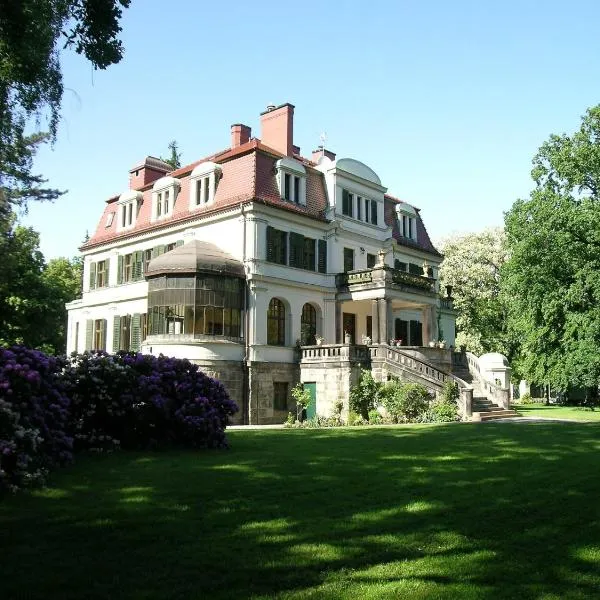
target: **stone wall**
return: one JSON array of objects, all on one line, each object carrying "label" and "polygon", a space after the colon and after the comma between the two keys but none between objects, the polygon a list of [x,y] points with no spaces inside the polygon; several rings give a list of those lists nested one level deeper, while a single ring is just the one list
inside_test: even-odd
[{"label": "stone wall", "polygon": [[197,364],[202,372],[211,377],[220,381],[224,386],[230,397],[238,406],[239,410],[234,416],[232,420],[232,424],[243,424],[245,412],[244,401],[244,371],[243,364],[239,361],[222,361],[200,360],[193,360],[194,364]]},{"label": "stone wall", "polygon": [[[286,419],[290,411],[295,414],[296,406],[290,394],[291,390],[299,380],[299,366],[295,363],[251,363],[249,373],[250,397],[248,411],[250,424],[282,424]],[[288,386],[288,394],[287,405],[284,410],[276,410],[273,405],[274,395],[274,382],[286,382]]]},{"label": "stone wall", "polygon": [[358,383],[360,375],[360,365],[345,361],[336,363],[329,362],[325,363],[303,365],[301,371],[301,379],[302,383],[316,382],[316,411],[319,416],[329,417],[335,415],[335,404],[342,401],[342,418],[347,421],[349,410],[349,396],[351,388]]}]

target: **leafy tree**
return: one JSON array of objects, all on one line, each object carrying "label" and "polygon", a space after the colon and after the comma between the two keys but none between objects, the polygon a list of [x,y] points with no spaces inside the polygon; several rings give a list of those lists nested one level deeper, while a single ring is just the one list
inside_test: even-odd
[{"label": "leafy tree", "polygon": [[42,279],[46,292],[46,312],[45,325],[43,333],[46,350],[52,352],[64,352],[66,348],[66,336],[67,314],[65,304],[81,296],[82,290],[83,262],[81,258],[68,259],[61,257],[49,261],[42,275]]},{"label": "leafy tree", "polygon": [[510,257],[503,270],[503,293],[509,299],[509,328],[521,341],[518,366],[524,376],[536,384],[546,384],[564,391],[570,386],[589,387],[596,394],[600,378],[600,146],[600,105],[588,110],[582,121],[580,129],[572,135],[553,135],[542,146],[533,160],[532,176],[536,185],[528,200],[518,200],[504,218]]},{"label": "leafy tree", "polygon": [[[35,176],[31,179],[31,158],[37,145],[47,138],[54,139],[56,135],[63,92],[63,85],[59,53],[60,47],[70,47],[87,58],[95,68],[103,69],[122,60],[123,47],[117,36],[120,31],[119,21],[123,9],[129,6],[131,0],[0,0],[0,193],[0,207],[6,218],[7,204],[19,204],[28,198],[53,199],[59,195],[56,190],[43,190],[39,187],[43,180]],[[42,115],[48,118],[49,134],[26,135],[24,130],[33,117],[39,119]],[[38,190],[32,194],[26,191]]]},{"label": "leafy tree", "polygon": [[0,227],[4,228],[0,237],[0,254],[3,258],[0,262],[0,345],[23,344],[49,352],[63,352],[66,346],[65,329],[67,317],[65,303],[78,297],[81,292],[81,271],[82,267],[80,259],[69,260],[64,258],[54,259],[47,266],[39,247],[39,234],[32,229],[16,225],[14,213],[8,219],[0,220]]},{"label": "leafy tree", "polygon": [[486,352],[495,351],[511,355],[511,347],[508,337],[505,317],[506,311],[504,301],[500,294],[500,273],[507,256],[504,232],[497,228],[479,232],[453,236],[442,241],[440,248],[445,257],[440,269],[440,282],[442,286],[451,285],[453,290],[454,305],[458,312],[456,345],[466,345],[469,350],[478,355]]},{"label": "leafy tree", "polygon": [[166,158],[161,157],[161,161],[165,162],[171,166],[173,170],[177,169],[181,167],[181,158],[182,154],[178,150],[178,143],[174,140],[169,143],[168,148],[171,152],[170,157]]}]

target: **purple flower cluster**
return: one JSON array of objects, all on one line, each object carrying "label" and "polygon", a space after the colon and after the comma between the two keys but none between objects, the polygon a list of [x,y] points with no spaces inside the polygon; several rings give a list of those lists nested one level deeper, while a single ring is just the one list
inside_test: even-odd
[{"label": "purple flower cluster", "polygon": [[[120,352],[114,355],[101,353],[77,355],[72,358],[69,374],[71,394],[73,402],[73,434],[77,448],[108,450],[117,447],[128,449],[155,448],[176,444],[191,447],[221,447],[226,445],[224,431],[229,419],[238,409],[221,384],[200,371],[197,366],[184,359]],[[196,399],[202,399],[202,410],[192,408]],[[195,417],[195,420],[184,420],[185,416]]]},{"label": "purple flower cluster", "polygon": [[49,357],[40,352],[21,347],[0,348],[0,492],[43,482],[49,469],[70,462],[74,450],[108,451],[120,448],[131,449],[158,448],[173,445],[188,447],[226,447],[225,429],[229,419],[238,409],[221,384],[200,371],[197,366],[186,360],[121,352],[113,356],[102,352],[60,357]]},{"label": "purple flower cluster", "polygon": [[0,349],[0,493],[43,482],[48,471],[57,466],[69,463],[72,459],[73,439],[67,434],[70,415],[70,401],[63,376],[67,363],[66,359],[47,356],[41,352],[18,346]]}]

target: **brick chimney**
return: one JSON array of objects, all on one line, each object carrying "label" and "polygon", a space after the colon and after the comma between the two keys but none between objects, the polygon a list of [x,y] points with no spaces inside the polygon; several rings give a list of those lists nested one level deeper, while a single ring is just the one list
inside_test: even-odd
[{"label": "brick chimney", "polygon": [[137,189],[146,185],[162,177],[168,172],[173,170],[170,165],[155,157],[147,156],[145,160],[132,168],[130,171],[129,185],[130,189]]},{"label": "brick chimney", "polygon": [[336,153],[326,149],[323,149],[323,146],[319,146],[317,149],[312,152],[312,162],[317,163],[322,156],[326,157],[333,161],[334,161],[336,157]]},{"label": "brick chimney", "polygon": [[231,127],[231,148],[235,148],[241,145],[246,143],[250,140],[251,136],[251,129],[249,126],[241,124],[233,124]]},{"label": "brick chimney", "polygon": [[294,153],[293,134],[293,122],[294,106],[288,103],[276,107],[270,105],[265,112],[261,113],[261,141],[266,145],[278,151],[287,156],[292,157]]}]

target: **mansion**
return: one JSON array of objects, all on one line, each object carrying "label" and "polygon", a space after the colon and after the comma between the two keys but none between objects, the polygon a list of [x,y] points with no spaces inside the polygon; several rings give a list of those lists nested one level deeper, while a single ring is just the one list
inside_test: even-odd
[{"label": "mansion", "polygon": [[438,269],[443,258],[433,245],[417,208],[391,195],[374,170],[354,158],[340,158],[322,146],[304,158],[294,143],[294,105],[269,106],[260,116],[260,139],[252,136],[251,127],[239,123],[231,126],[229,147],[177,170],[150,155],[130,170],[129,189],[106,200],[94,234],[81,248],[84,260],[83,297],[68,304],[68,352],[90,350],[129,350],[189,359],[222,382],[241,410],[235,417],[239,423],[281,423],[293,407],[289,391],[300,379],[301,348],[325,345],[371,346],[389,344],[416,350],[444,338],[448,346],[454,346],[455,315],[450,298],[438,288]]}]

